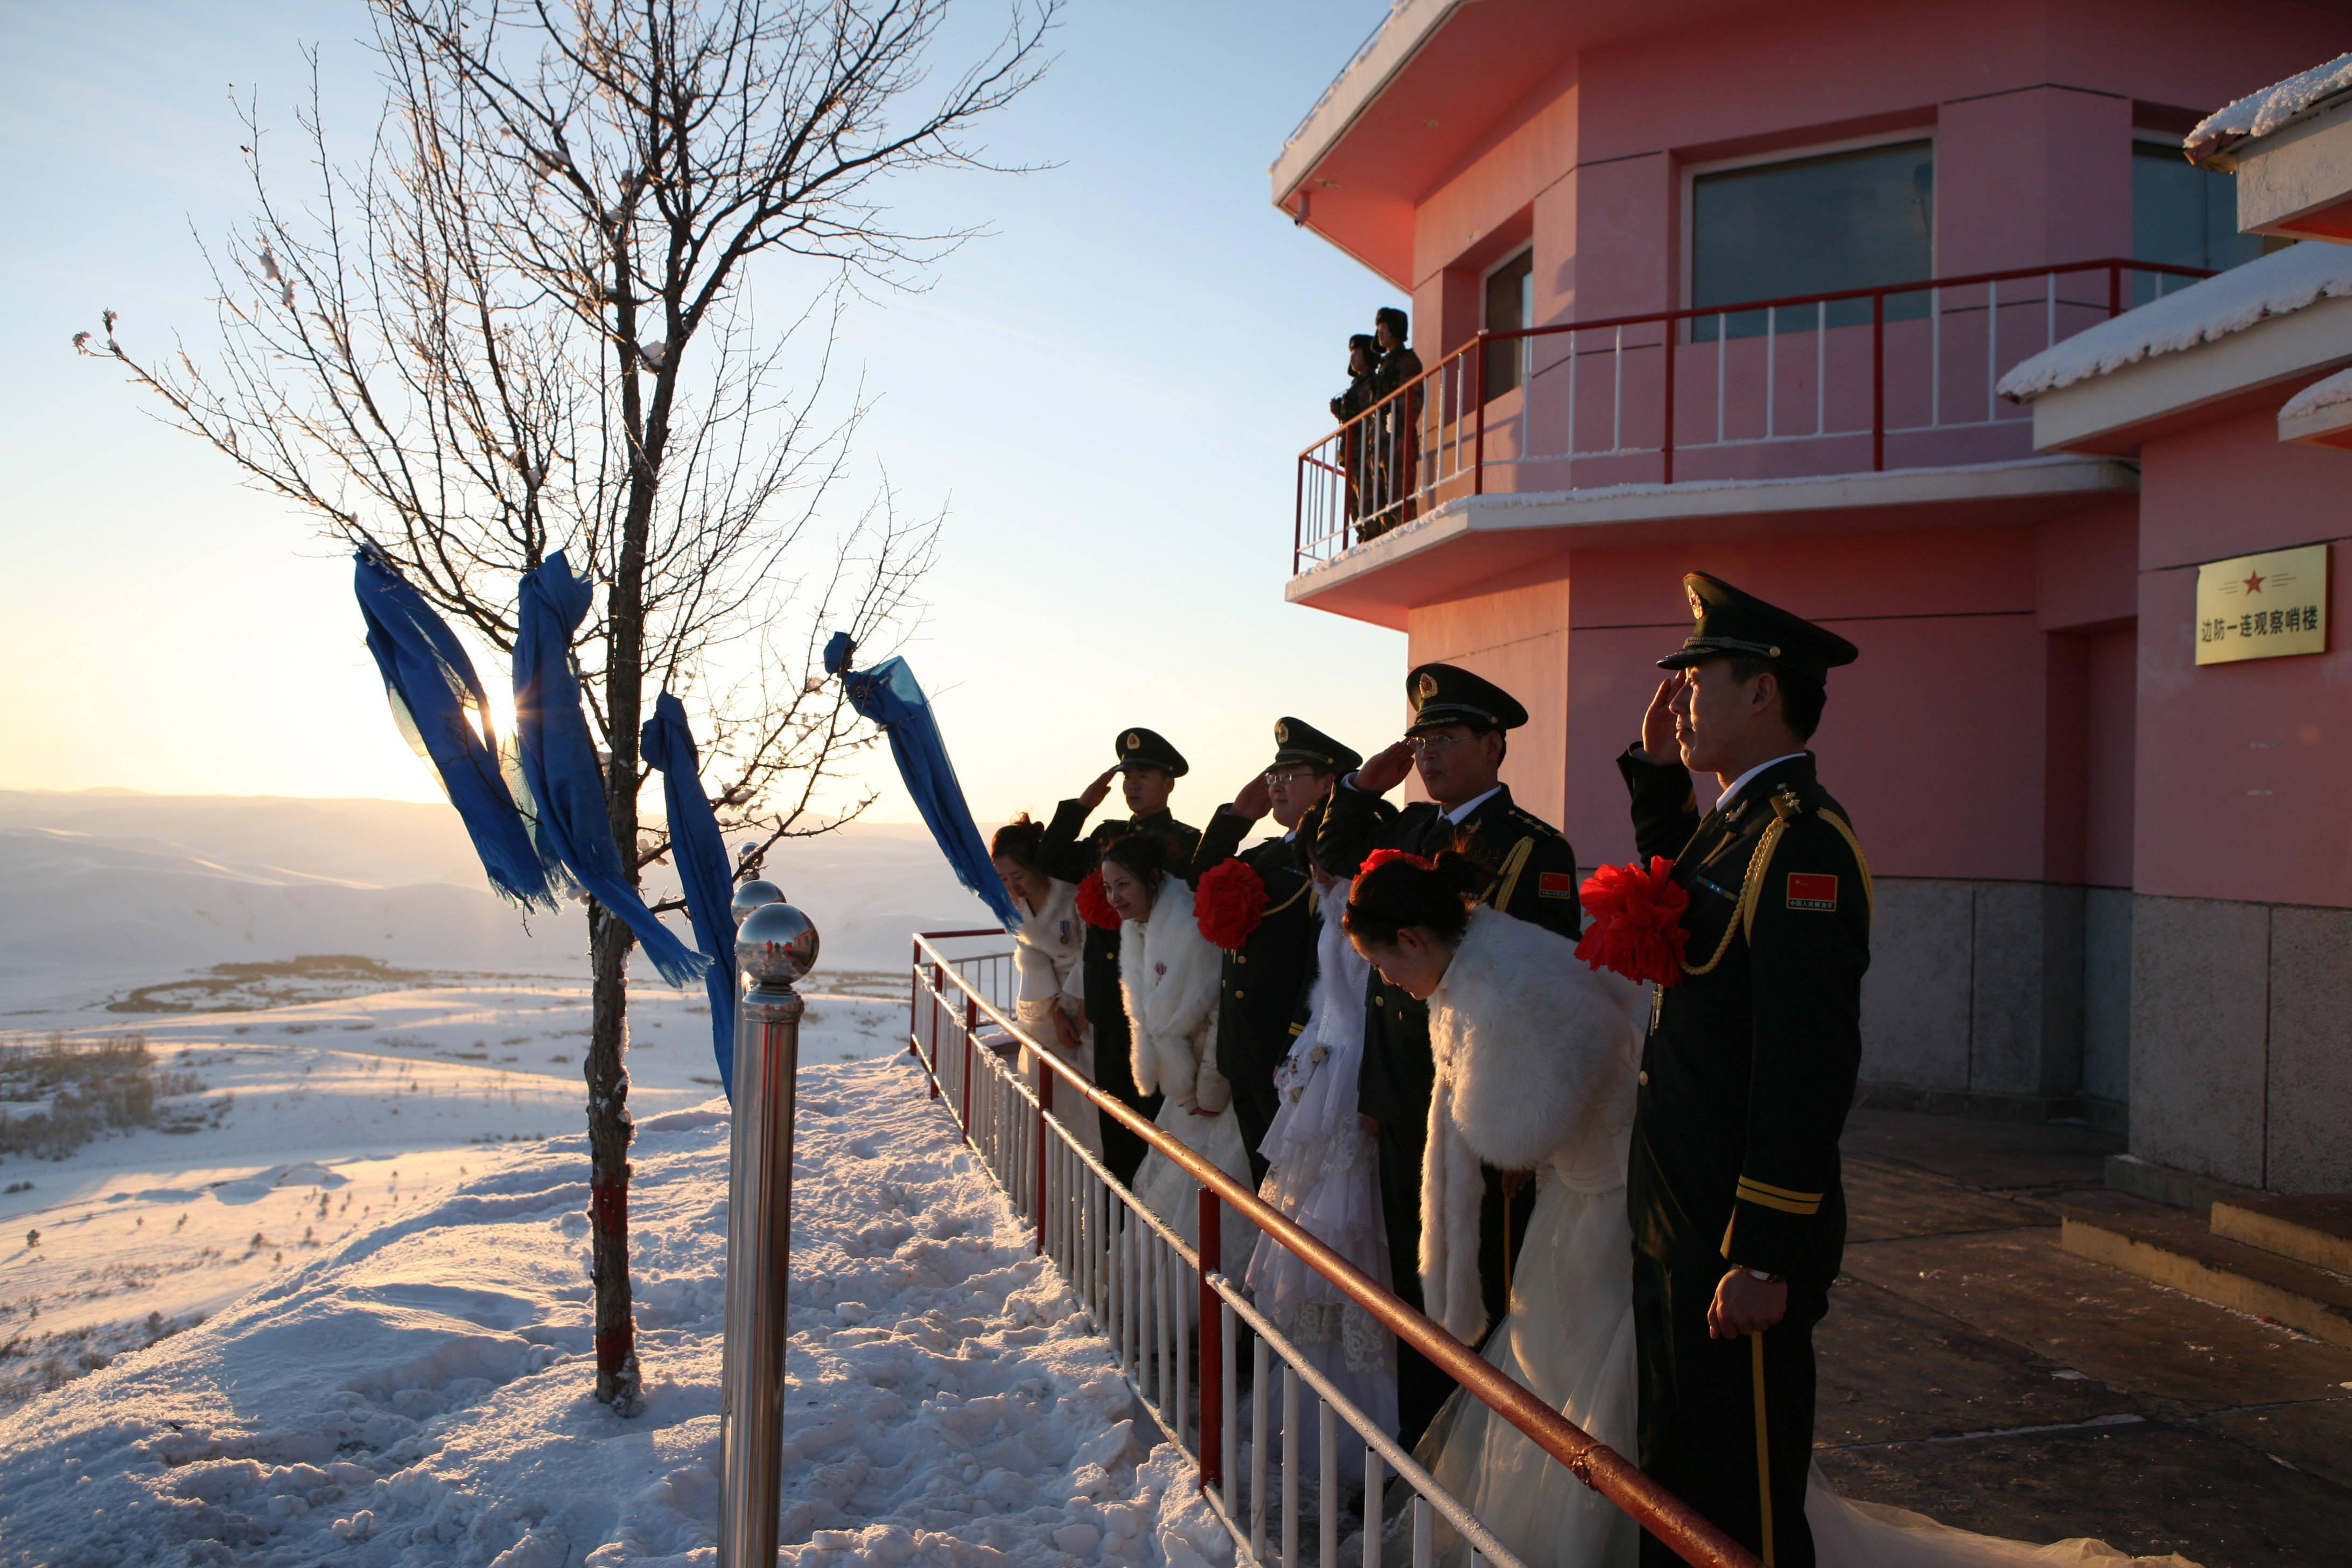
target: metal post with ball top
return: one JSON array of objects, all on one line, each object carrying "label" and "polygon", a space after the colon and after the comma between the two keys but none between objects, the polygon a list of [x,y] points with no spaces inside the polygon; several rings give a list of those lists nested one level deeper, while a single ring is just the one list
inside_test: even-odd
[{"label": "metal post with ball top", "polygon": [[718,1568],[771,1568],[776,1559],[786,1351],[793,1125],[799,1026],[805,1005],[793,985],[814,967],[818,952],[818,931],[772,883],[751,882],[739,891],[732,909],[740,922],[735,951],[742,991],[737,1007],[722,1383]]}]

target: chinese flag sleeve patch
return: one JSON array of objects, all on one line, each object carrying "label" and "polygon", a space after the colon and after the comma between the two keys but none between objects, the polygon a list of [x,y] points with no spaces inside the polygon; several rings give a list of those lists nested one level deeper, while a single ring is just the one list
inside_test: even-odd
[{"label": "chinese flag sleeve patch", "polygon": [[1549,871],[1538,874],[1538,897],[1574,899],[1578,894],[1576,880],[1571,873]]},{"label": "chinese flag sleeve patch", "polygon": [[1833,912],[1837,908],[1838,877],[1833,874],[1791,872],[1787,877],[1786,904],[1789,909]]}]

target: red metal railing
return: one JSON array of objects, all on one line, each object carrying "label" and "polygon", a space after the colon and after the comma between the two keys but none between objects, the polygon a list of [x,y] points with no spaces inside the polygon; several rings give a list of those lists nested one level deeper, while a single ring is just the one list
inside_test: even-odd
[{"label": "red metal railing", "polygon": [[[1726,305],[1647,312],[1478,335],[1299,454],[1295,505],[1294,574],[1320,564],[1460,495],[1549,493],[1628,484],[1720,483],[2004,461],[2032,457],[2030,411],[2001,403],[1998,381],[2021,360],[2126,309],[2126,275],[2148,297],[2210,271],[2116,258]],[[1492,361],[1508,369],[1489,380]]]},{"label": "red metal railing", "polygon": [[[1236,1446],[1232,1416],[1231,1319],[1242,1311],[1262,1342],[1275,1336],[1223,1272],[1221,1222],[1226,1207],[1292,1253],[1682,1558],[1704,1568],[1759,1568],[1754,1556],[1617,1452],[1575,1425],[1201,1155],[1101,1089],[1023,1031],[1009,1014],[1002,975],[976,984],[971,961],[945,958],[936,942],[1003,933],[967,931],[914,936],[908,1049],[925,1070],[934,1100],[945,1095],[966,1139],[1024,1218],[1034,1217],[1037,1249],[1063,1263],[1081,1300],[1109,1307],[1108,1336],[1164,1431],[1199,1464],[1206,1496],[1232,1525]],[[1068,1137],[1051,1108],[1063,1098],[1119,1121],[1186,1172],[1199,1185],[1195,1246],[1165,1247],[1187,1268],[1199,1332],[1197,1447],[1187,1437],[1184,1325],[1144,1312],[1143,1329],[1098,1286],[1106,1258],[1114,1277],[1145,1279],[1147,1270],[1125,1238],[1155,1228],[1129,1194]],[[1248,1510],[1251,1558],[1264,1562],[1266,1517],[1264,1356],[1259,1357],[1260,1419]],[[1034,1090],[988,1047],[973,1044],[984,1026],[1007,1051],[1016,1043],[1039,1068]],[[1115,1196],[1129,1206],[1129,1224],[1106,1229],[1096,1194]],[[1325,1561],[1333,1561],[1332,1492],[1325,1489]],[[1435,1484],[1407,1458],[1397,1472],[1421,1488]],[[1511,1561],[1489,1535],[1475,1546],[1489,1561]],[[1283,1561],[1300,1561],[1286,1516]],[[1368,1466],[1366,1497],[1381,1495]],[[1414,1562],[1428,1561],[1426,1544],[1417,1537]],[[1152,1285],[1172,1284],[1161,1261]],[[1367,1562],[1373,1560],[1375,1528],[1367,1530]],[[940,1040],[942,1021],[961,1041]],[[1325,1475],[1331,1475],[1326,1419]],[[1486,1531],[1465,1515],[1458,1523]],[[1223,1363],[1224,1379],[1208,1374]]]}]

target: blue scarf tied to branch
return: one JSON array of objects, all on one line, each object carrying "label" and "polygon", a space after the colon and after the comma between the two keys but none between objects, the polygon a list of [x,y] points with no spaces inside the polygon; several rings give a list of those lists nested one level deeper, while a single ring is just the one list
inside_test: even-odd
[{"label": "blue scarf tied to branch", "polygon": [[529,829],[526,806],[515,798],[522,780],[509,775],[491,721],[486,692],[464,647],[431,605],[372,547],[355,552],[354,588],[366,627],[366,644],[380,670],[395,720],[413,748],[430,764],[468,833],[494,891],[524,909],[557,910],[572,889],[562,866],[543,858]]},{"label": "blue scarf tied to branch", "polygon": [[710,960],[685,946],[646,905],[633,887],[610,826],[598,758],[584,714],[579,679],[571,655],[572,638],[590,606],[591,590],[559,552],[521,580],[514,663],[517,726],[523,774],[539,806],[540,836],[585,890],[630,927],[665,982],[679,988],[704,973]]},{"label": "blue scarf tied to branch", "polygon": [[643,727],[639,742],[646,760],[664,774],[665,803],[671,857],[680,877],[689,916],[698,942],[711,962],[703,977],[709,998],[714,1049],[721,1081],[731,1104],[736,986],[734,948],[737,926],[731,911],[733,874],[714,811],[698,778],[698,756],[681,702],[666,690],[656,699],[653,716]]}]

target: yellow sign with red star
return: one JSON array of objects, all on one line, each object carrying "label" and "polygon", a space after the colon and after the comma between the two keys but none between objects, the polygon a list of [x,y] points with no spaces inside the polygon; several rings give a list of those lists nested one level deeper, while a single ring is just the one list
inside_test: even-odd
[{"label": "yellow sign with red star", "polygon": [[2195,664],[2201,665],[2326,652],[2327,648],[2328,545],[2319,544],[2204,563],[2199,567],[2196,594]]}]

